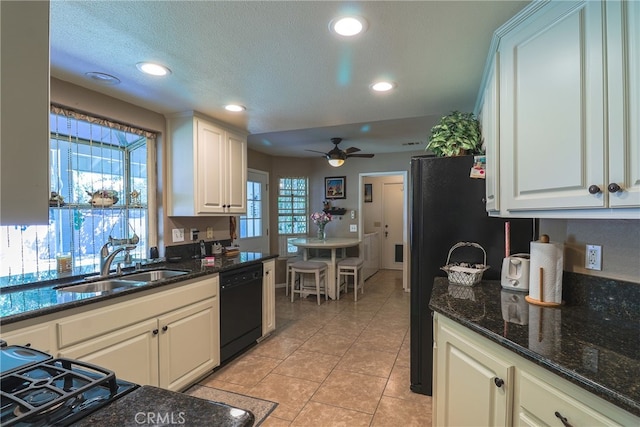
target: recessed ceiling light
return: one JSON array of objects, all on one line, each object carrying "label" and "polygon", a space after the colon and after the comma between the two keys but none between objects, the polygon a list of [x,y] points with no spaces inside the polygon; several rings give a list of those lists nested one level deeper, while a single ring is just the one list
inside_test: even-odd
[{"label": "recessed ceiling light", "polygon": [[105,73],[97,72],[88,72],[84,74],[92,80],[101,84],[108,85],[118,85],[121,81],[116,77]]},{"label": "recessed ceiling light", "polygon": [[395,88],[397,86],[395,83],[386,81],[381,81],[375,83],[370,86],[372,90],[379,92],[385,92]]},{"label": "recessed ceiling light", "polygon": [[141,72],[152,75],[157,76],[164,76],[171,73],[170,69],[164,66],[155,63],[147,62],[141,62],[136,64],[136,66]]},{"label": "recessed ceiling light", "polygon": [[230,104],[225,106],[225,109],[232,112],[239,112],[244,111],[247,109],[244,106],[236,104]]},{"label": "recessed ceiling light", "polygon": [[366,22],[363,18],[359,17],[350,16],[348,17],[343,17],[334,19],[330,23],[330,29],[336,33],[342,36],[349,37],[357,35],[366,30]]}]

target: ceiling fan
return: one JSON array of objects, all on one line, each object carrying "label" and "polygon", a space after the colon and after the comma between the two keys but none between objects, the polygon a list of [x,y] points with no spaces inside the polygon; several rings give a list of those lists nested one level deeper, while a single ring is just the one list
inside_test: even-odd
[{"label": "ceiling fan", "polygon": [[347,158],[352,157],[370,158],[374,157],[374,154],[353,154],[360,151],[360,149],[355,147],[351,147],[345,150],[341,150],[338,145],[342,140],[342,138],[331,138],[331,142],[335,145],[333,149],[326,153],[320,151],[312,150],[307,149],[306,151],[321,153],[328,161],[330,165],[334,167],[338,167],[342,165]]}]

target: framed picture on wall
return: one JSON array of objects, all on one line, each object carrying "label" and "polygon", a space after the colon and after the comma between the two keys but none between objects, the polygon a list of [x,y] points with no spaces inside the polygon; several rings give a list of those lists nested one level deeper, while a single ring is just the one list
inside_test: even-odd
[{"label": "framed picture on wall", "polygon": [[368,203],[372,202],[372,184],[364,184],[364,202]]},{"label": "framed picture on wall", "polygon": [[325,177],[325,199],[346,199],[346,176],[342,176],[340,177]]}]

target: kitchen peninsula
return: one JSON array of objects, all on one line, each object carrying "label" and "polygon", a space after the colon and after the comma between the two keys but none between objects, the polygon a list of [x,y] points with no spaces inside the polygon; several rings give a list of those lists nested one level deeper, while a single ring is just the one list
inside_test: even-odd
[{"label": "kitchen peninsula", "polygon": [[446,278],[436,278],[429,308],[435,311],[435,359],[434,426],[459,424],[471,419],[472,423],[494,425],[526,425],[545,423],[551,425],[560,421],[574,425],[640,425],[640,390],[636,381],[640,374],[640,322],[637,305],[640,300],[638,285],[622,282],[602,284],[607,280],[566,273],[564,293],[565,304],[560,308],[544,308],[529,304],[524,299],[525,294],[503,290],[497,281],[484,281],[474,288],[450,284]]}]

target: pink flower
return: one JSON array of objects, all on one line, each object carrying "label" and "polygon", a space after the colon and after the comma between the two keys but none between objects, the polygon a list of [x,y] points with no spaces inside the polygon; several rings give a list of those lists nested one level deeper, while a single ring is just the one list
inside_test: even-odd
[{"label": "pink flower", "polygon": [[310,215],[311,220],[317,225],[324,225],[331,221],[332,219],[331,215],[329,213],[323,212],[315,212]]}]

